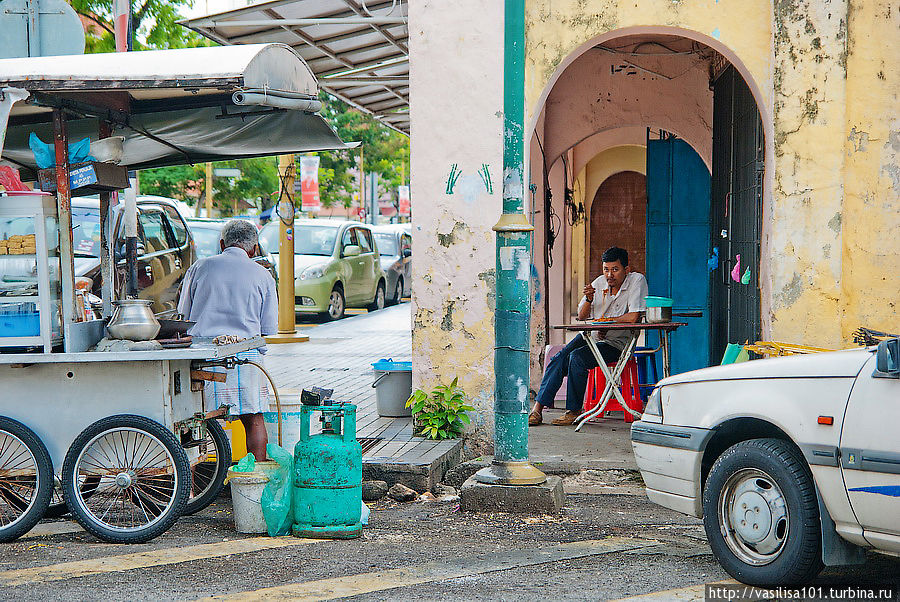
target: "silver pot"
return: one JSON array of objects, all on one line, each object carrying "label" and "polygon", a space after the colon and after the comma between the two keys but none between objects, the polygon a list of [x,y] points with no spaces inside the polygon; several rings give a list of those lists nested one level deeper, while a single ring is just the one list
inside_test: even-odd
[{"label": "silver pot", "polygon": [[115,307],[112,318],[107,326],[107,330],[110,338],[138,341],[151,340],[157,335],[160,329],[160,325],[150,307],[153,301],[138,299],[113,301]]},{"label": "silver pot", "polygon": [[647,323],[667,323],[672,321],[672,306],[666,307],[647,307],[645,316]]}]

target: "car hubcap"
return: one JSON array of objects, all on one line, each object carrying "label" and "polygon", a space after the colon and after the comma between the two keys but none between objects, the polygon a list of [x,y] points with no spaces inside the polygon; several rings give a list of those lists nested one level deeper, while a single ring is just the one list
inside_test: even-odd
[{"label": "car hubcap", "polygon": [[343,308],[343,301],[341,296],[338,291],[333,291],[330,298],[329,313],[331,317],[336,318],[340,316],[342,312]]},{"label": "car hubcap", "polygon": [[757,566],[773,562],[783,550],[788,537],[789,515],[785,498],[777,483],[766,473],[757,469],[745,469],[737,472],[728,479],[719,498],[719,517],[723,537],[730,550],[743,562]]}]

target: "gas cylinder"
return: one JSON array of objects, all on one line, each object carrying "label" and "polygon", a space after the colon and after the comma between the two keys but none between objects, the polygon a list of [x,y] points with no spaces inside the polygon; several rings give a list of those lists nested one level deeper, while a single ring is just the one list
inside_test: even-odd
[{"label": "gas cylinder", "polygon": [[[293,534],[298,537],[313,538],[353,538],[361,535],[362,479],[362,449],[356,438],[356,406],[348,404],[300,407],[300,437],[294,448],[293,510],[294,514]],[[319,435],[310,435],[311,416],[315,412],[321,412],[322,431]]]}]

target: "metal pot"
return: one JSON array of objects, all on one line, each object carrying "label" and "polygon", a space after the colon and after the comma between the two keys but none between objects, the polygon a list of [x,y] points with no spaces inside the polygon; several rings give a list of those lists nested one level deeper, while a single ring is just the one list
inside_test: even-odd
[{"label": "metal pot", "polygon": [[672,306],[666,307],[647,307],[645,316],[647,323],[667,323],[672,321]]},{"label": "metal pot", "polygon": [[107,330],[110,338],[138,341],[151,340],[156,336],[160,329],[160,325],[150,307],[152,300],[134,299],[113,301],[115,307],[112,318],[107,326]]}]

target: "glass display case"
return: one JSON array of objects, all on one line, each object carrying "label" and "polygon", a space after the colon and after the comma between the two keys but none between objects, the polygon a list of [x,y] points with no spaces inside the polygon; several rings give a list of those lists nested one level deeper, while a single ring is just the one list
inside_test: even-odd
[{"label": "glass display case", "polygon": [[56,201],[54,196],[41,192],[0,194],[0,348],[41,348],[49,353],[53,346],[61,342],[61,312],[59,240]]}]

